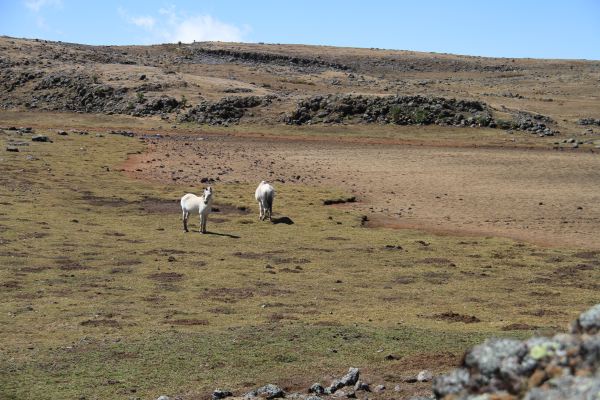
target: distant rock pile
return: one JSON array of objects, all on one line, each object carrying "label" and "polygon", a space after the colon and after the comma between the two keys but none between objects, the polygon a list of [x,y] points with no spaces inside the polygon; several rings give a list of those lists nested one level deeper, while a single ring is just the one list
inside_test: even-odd
[{"label": "distant rock pile", "polygon": [[217,102],[213,102],[205,101],[195,106],[179,117],[179,122],[195,122],[200,124],[221,125],[237,124],[246,113],[247,109],[262,106],[268,106],[277,97],[273,96],[258,96],[236,97],[226,97]]},{"label": "distant rock pile", "polygon": [[159,97],[150,99],[134,106],[134,109],[130,113],[131,115],[136,116],[141,116],[156,115],[174,112],[180,108],[181,104],[179,101],[172,97],[163,95]]},{"label": "distant rock pile", "polygon": [[156,115],[174,112],[183,105],[174,97],[164,96],[146,99],[142,93],[134,93],[124,87],[115,87],[107,84],[99,83],[95,76],[76,71],[56,72],[45,74],[38,72],[34,73],[25,71],[19,74],[2,73],[8,78],[2,83],[7,93],[27,84],[32,85],[30,97],[18,103],[13,100],[6,103],[4,107],[22,105],[28,108],[36,108],[50,110],[113,114],[127,114],[137,116],[145,116]]},{"label": "distant rock pile", "polygon": [[490,339],[467,352],[462,366],[448,374],[434,378],[433,390],[436,398],[447,400],[501,399],[506,400],[524,399],[529,400],[557,400],[596,399],[600,392],[600,303],[580,315],[573,325],[570,334],[558,334],[551,338],[543,337],[536,337],[523,341],[507,339]]},{"label": "distant rock pile", "polygon": [[542,136],[554,136],[560,132],[551,129],[545,124],[554,123],[552,119],[546,116],[539,114],[535,114],[522,111],[519,111],[515,116],[513,121],[508,122],[502,121],[497,121],[498,128],[519,130]]},{"label": "distant rock pile", "polygon": [[318,58],[311,58],[264,52],[248,51],[242,51],[226,49],[213,49],[201,47],[197,48],[186,49],[188,53],[181,58],[180,62],[216,64],[214,63],[242,63],[255,65],[264,64],[272,65],[289,66],[305,72],[317,72],[325,69],[344,70],[349,70],[351,67],[335,62],[322,60]]},{"label": "distant rock pile", "polygon": [[587,125],[595,125],[600,126],[600,119],[588,118],[582,118],[577,121],[578,124],[586,126]]},{"label": "distant rock pile", "polygon": [[314,96],[300,101],[294,111],[284,117],[284,122],[293,125],[304,125],[320,123],[370,123],[408,125],[433,125],[501,128],[508,130],[518,130],[533,133],[542,136],[552,136],[558,133],[546,125],[555,121],[546,116],[524,112],[518,112],[511,121],[494,120],[492,113],[486,103],[473,100],[461,100],[436,97],[414,96],[391,96],[379,97],[373,96],[335,95],[331,94],[326,96]]},{"label": "distant rock pile", "polygon": [[342,95],[328,95],[326,96],[315,96],[301,101],[293,112],[285,118],[285,123],[299,125],[317,123],[340,123],[344,121],[406,125],[420,124],[427,125],[431,124],[465,126],[488,126],[493,125],[493,120],[486,104],[478,101],[461,100],[419,96],[391,96],[381,97]]}]

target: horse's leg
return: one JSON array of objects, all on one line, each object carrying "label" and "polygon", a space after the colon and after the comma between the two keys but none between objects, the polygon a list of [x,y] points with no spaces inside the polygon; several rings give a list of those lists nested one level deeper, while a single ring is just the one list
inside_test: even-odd
[{"label": "horse's leg", "polygon": [[203,233],[206,233],[207,230],[206,229],[208,213],[204,215],[203,214],[202,221],[202,227]]},{"label": "horse's leg", "polygon": [[184,232],[188,232],[187,221],[189,215],[190,214],[185,211],[183,211],[182,219],[183,221]]},{"label": "horse's leg", "polygon": [[272,208],[269,204],[268,211],[268,218],[271,223],[272,221]]},{"label": "horse's leg", "polygon": [[200,220],[200,233],[204,233],[204,219],[202,213],[199,214]]},{"label": "horse's leg", "polygon": [[263,221],[263,215],[264,211],[262,201],[259,201],[259,220]]}]

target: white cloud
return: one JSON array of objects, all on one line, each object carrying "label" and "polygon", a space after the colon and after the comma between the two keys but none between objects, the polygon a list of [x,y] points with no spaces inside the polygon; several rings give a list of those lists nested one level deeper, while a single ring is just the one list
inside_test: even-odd
[{"label": "white cloud", "polygon": [[250,26],[239,27],[219,20],[210,15],[194,15],[190,16],[177,12],[176,7],[172,5],[158,10],[159,18],[155,18],[150,16],[130,16],[127,11],[120,7],[118,9],[119,15],[129,23],[145,29],[153,34],[158,41],[177,42],[179,41],[188,43],[195,41],[219,41],[238,42],[243,41],[246,35],[250,30]]},{"label": "white cloud", "polygon": [[149,16],[140,16],[138,17],[132,17],[130,22],[134,24],[134,25],[148,29],[152,29],[154,27],[155,23],[156,22],[154,18]]},{"label": "white cloud", "polygon": [[24,3],[25,7],[29,9],[34,12],[38,12],[43,8],[46,6],[61,7],[62,7],[62,0],[25,0]]},{"label": "white cloud", "polygon": [[117,9],[118,15],[129,23],[143,28],[147,30],[151,30],[154,28],[156,21],[154,17],[148,16],[130,16],[128,12],[123,8],[119,6]]},{"label": "white cloud", "polygon": [[167,35],[167,39],[174,42],[179,41],[188,43],[195,41],[215,41],[238,42],[242,41],[244,35],[241,29],[233,25],[222,22],[209,15],[200,15],[184,19],[174,26],[172,31]]}]

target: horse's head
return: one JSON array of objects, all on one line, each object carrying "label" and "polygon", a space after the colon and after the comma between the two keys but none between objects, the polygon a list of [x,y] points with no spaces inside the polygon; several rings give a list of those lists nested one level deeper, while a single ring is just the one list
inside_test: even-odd
[{"label": "horse's head", "polygon": [[205,205],[207,205],[211,199],[212,197],[212,189],[209,185],[209,187],[205,188],[203,192],[203,200]]}]

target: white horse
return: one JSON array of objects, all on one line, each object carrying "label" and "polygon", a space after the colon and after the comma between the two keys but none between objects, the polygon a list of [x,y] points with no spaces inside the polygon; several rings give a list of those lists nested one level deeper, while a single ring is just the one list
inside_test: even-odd
[{"label": "white horse", "polygon": [[263,220],[268,216],[269,221],[271,221],[272,213],[272,209],[275,192],[274,188],[268,183],[262,180],[255,192],[255,198],[259,205],[259,220]]},{"label": "white horse", "polygon": [[212,187],[204,188],[203,194],[201,197],[188,193],[182,197],[180,202],[182,210],[184,232],[188,232],[187,222],[190,212],[198,212],[200,216],[200,233],[206,233],[206,229],[207,215],[211,212],[212,204]]}]

